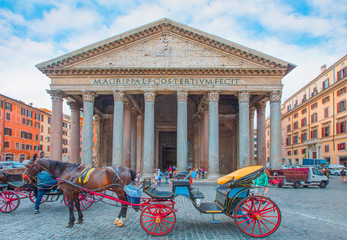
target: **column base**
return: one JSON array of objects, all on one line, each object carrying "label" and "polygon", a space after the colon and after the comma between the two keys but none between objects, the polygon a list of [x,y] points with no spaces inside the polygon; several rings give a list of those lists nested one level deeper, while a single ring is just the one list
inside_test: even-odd
[{"label": "column base", "polygon": [[220,174],[216,173],[212,173],[210,174],[208,172],[207,176],[207,179],[212,180],[218,180],[216,179],[220,178]]}]

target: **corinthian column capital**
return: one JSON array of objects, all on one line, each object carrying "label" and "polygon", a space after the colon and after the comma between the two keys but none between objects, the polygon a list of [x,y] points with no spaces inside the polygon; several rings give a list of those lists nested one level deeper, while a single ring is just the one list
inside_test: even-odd
[{"label": "corinthian column capital", "polygon": [[188,98],[188,91],[184,90],[181,90],[177,92],[177,98],[178,102],[182,101],[186,102]]},{"label": "corinthian column capital", "polygon": [[81,109],[80,108],[80,104],[76,102],[75,102],[70,101],[66,103],[71,107],[69,108],[73,111]]},{"label": "corinthian column capital", "polygon": [[211,91],[213,92],[209,92],[208,95],[208,101],[211,102],[218,102],[219,100],[219,92],[215,91]]},{"label": "corinthian column capital", "polygon": [[262,112],[265,111],[266,106],[266,102],[268,101],[262,100],[258,102],[257,102],[255,106],[256,106],[257,112],[261,112],[260,111]]},{"label": "corinthian column capital", "polygon": [[280,102],[281,100],[281,96],[282,92],[279,90],[277,90],[270,93],[270,103],[275,102]]},{"label": "corinthian column capital", "polygon": [[62,101],[64,96],[64,95],[63,91],[59,90],[46,90],[48,94],[50,94],[53,101]]},{"label": "corinthian column capital", "polygon": [[144,92],[144,98],[146,102],[154,102],[155,98],[156,95],[154,91],[148,91]]},{"label": "corinthian column capital", "polygon": [[94,102],[95,98],[98,96],[95,92],[91,91],[83,91],[83,101],[86,102]]},{"label": "corinthian column capital", "polygon": [[115,103],[116,102],[123,102],[124,100],[124,96],[125,96],[124,92],[120,91],[113,91],[113,95]]},{"label": "corinthian column capital", "polygon": [[241,102],[249,102],[250,94],[250,93],[246,91],[242,91],[240,92],[239,92],[237,96],[240,103]]}]

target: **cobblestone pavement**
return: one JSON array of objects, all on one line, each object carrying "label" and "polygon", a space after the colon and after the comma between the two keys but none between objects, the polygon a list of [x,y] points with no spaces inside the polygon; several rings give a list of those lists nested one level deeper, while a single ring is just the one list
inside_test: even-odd
[{"label": "cobblestone pavement", "polygon": [[[251,239],[239,231],[233,219],[223,215],[216,215],[216,219],[221,221],[220,225],[209,223],[212,215],[201,215],[188,200],[178,196],[176,206],[178,210],[176,214],[177,219],[175,227],[169,234],[162,237],[153,237],[146,234],[142,229],[139,219],[140,213],[129,209],[126,224],[123,228],[118,228],[112,224],[120,209],[101,202],[95,204],[84,212],[84,223],[70,229],[64,228],[68,220],[68,210],[61,201],[41,204],[41,214],[33,215],[34,204],[28,199],[23,199],[19,207],[16,211],[7,214],[1,213],[0,224],[0,239],[137,239]],[[347,184],[342,184],[339,177],[332,176],[330,185],[325,189],[313,187],[299,189],[270,187],[268,196],[278,204],[282,214],[282,223],[278,230],[265,239],[347,239]],[[215,196],[214,185],[207,183],[194,183],[205,195],[205,201],[213,201]],[[169,189],[165,186],[161,189]]]}]

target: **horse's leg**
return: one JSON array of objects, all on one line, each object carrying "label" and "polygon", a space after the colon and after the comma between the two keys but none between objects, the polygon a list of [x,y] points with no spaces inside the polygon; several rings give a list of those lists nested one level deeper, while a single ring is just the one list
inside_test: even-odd
[{"label": "horse's leg", "polygon": [[[126,219],[126,216],[128,205],[124,204],[122,204],[122,208],[118,216],[119,219],[117,223],[117,227],[121,227],[124,226],[124,223]],[[126,195],[124,189],[122,188],[118,188],[116,191],[116,193],[119,199],[125,201],[127,201]]]},{"label": "horse's leg", "polygon": [[66,197],[68,204],[69,212],[70,216],[69,220],[68,225],[65,226],[68,228],[70,228],[74,226],[75,217],[74,214],[74,197],[73,190],[68,189],[71,191],[64,191],[64,196]]},{"label": "horse's leg", "polygon": [[78,222],[77,220],[76,224],[80,224],[83,223],[83,214],[80,207],[79,194],[79,193],[80,192],[76,191],[78,193],[75,193],[74,198],[74,200],[75,206],[78,212]]}]

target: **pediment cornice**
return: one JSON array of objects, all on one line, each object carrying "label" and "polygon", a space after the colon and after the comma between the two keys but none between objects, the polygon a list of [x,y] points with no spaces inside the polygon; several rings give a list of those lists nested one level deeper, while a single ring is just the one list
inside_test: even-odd
[{"label": "pediment cornice", "polygon": [[179,76],[182,75],[189,76],[187,75],[210,76],[234,76],[232,77],[241,76],[284,76],[286,72],[286,69],[276,68],[278,69],[219,69],[215,68],[211,69],[185,69],[165,68],[167,69],[157,68],[159,69],[154,68],[132,69],[133,68],[116,69],[112,68],[108,69],[95,69],[89,68],[87,69],[43,69],[42,72],[48,76],[66,76],[71,75],[75,76],[82,75],[108,75],[127,76],[132,75],[136,76],[175,75]]},{"label": "pediment cornice", "polygon": [[[38,64],[36,67],[43,72],[46,73],[48,69],[61,69],[88,59],[122,47],[155,35],[166,32],[175,34],[189,39],[200,44],[214,48],[236,57],[262,66],[269,69],[282,69],[286,70],[293,65],[286,62],[237,44],[200,31],[167,19],[164,19],[142,27],[138,32],[137,29],[131,31],[83,48],[49,61]],[[114,71],[120,71],[122,70],[112,70]],[[104,70],[107,71],[113,71],[111,70]]]}]

